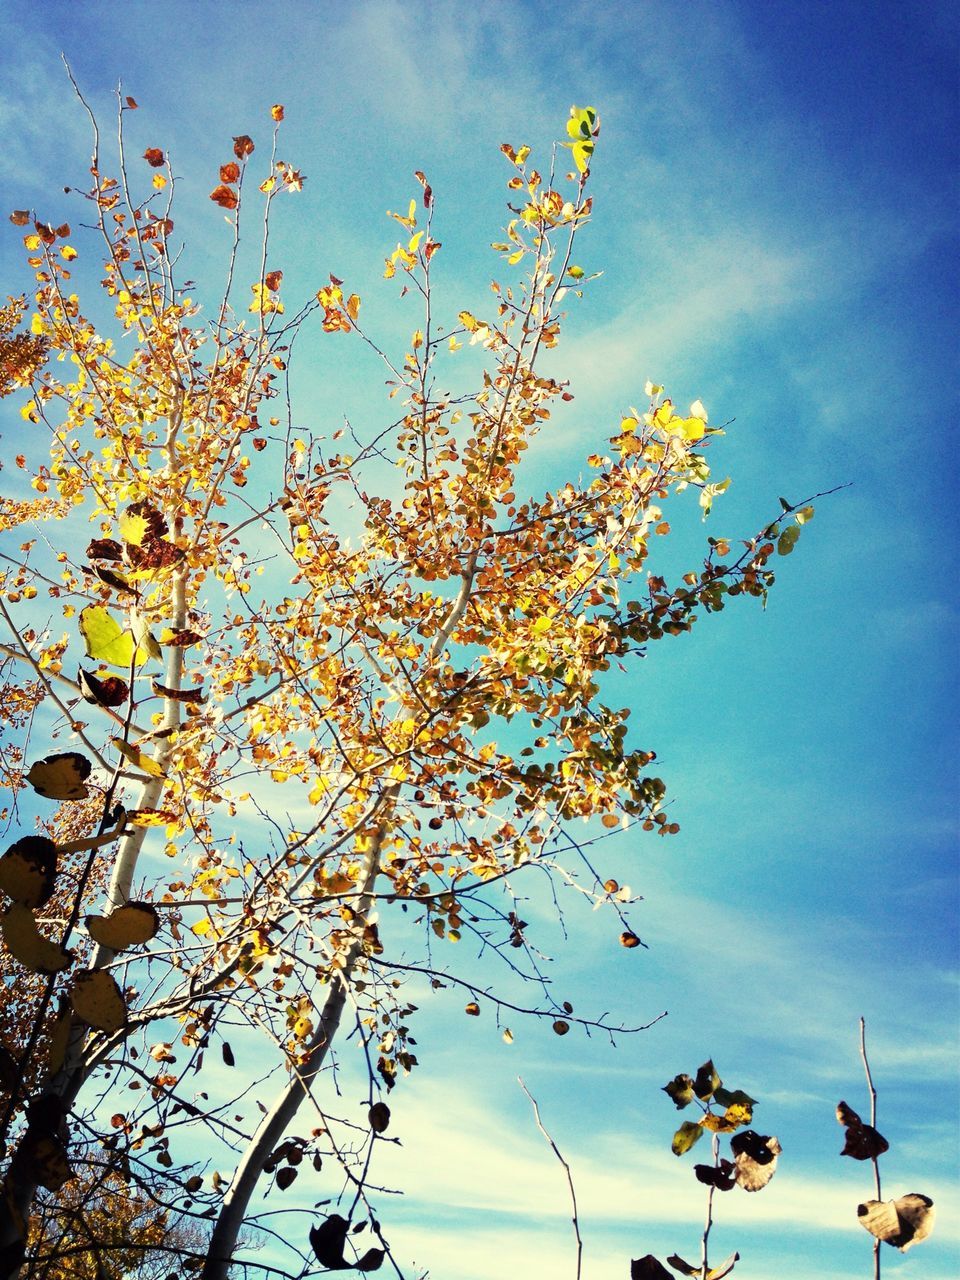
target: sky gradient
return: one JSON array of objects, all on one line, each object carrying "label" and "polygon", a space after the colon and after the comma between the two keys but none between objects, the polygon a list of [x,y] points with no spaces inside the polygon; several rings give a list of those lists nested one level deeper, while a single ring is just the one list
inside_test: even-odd
[{"label": "sky gradient", "polygon": [[[850,1280],[869,1274],[870,1243],[854,1213],[873,1185],[869,1167],[841,1160],[836,1101],[867,1109],[856,1023],[864,1016],[885,1135],[885,1194],[926,1191],[940,1209],[934,1237],[905,1257],[886,1249],[885,1274],[952,1280],[960,1270],[958,1166],[958,883],[956,498],[957,16],[948,3],[642,3],[626,4],[162,3],[8,3],[0,12],[0,186],[8,209],[32,207],[55,224],[73,213],[60,189],[81,179],[90,154],[86,122],[61,68],[60,51],[104,120],[118,79],[141,106],[130,122],[133,148],[169,148],[181,181],[180,220],[193,279],[220,278],[229,232],[206,195],[236,133],[267,139],[270,103],[285,104],[284,155],[308,176],[300,202],[285,209],[273,246],[291,296],[313,293],[332,270],[364,296],[365,316],[386,341],[404,342],[415,320],[381,270],[396,237],[383,211],[405,206],[423,169],[438,196],[439,302],[451,315],[478,304],[499,260],[487,248],[503,224],[507,167],[497,147],[528,142],[545,158],[573,103],[596,105],[603,121],[591,183],[597,211],[579,249],[585,268],[605,273],[572,313],[551,370],[569,378],[576,398],[552,424],[525,476],[533,493],[578,473],[653,378],[683,406],[701,397],[713,422],[733,420],[710,465],[734,481],[704,529],[694,498],[673,515],[678,556],[695,565],[706,534],[748,537],[790,501],[837,486],[778,573],[766,612],[748,601],[661,645],[616,688],[639,741],[657,749],[681,833],[671,841],[622,835],[609,865],[644,898],[635,923],[649,950],[622,951],[612,921],[571,912],[567,940],[545,926],[557,976],[580,1012],[608,1010],[629,1023],[670,1016],[617,1046],[518,1022],[507,1046],[490,1017],[464,1018],[457,994],[424,995],[417,1028],[421,1066],[390,1098],[398,1138],[376,1176],[407,1194],[383,1206],[385,1228],[400,1261],[429,1268],[430,1280],[573,1276],[573,1249],[565,1182],[515,1079],[521,1073],[574,1174],[585,1246],[583,1280],[626,1280],[631,1256],[697,1255],[703,1199],[691,1165],[668,1151],[677,1115],[659,1087],[711,1055],[725,1081],[760,1099],[755,1128],[778,1134],[786,1154],[764,1194],[719,1199],[716,1258],[739,1248],[743,1280],[790,1276]],[[373,422],[388,409],[369,366],[312,336],[302,341],[295,404],[306,430]],[[0,235],[4,294],[30,288],[18,231]],[[318,1179],[309,1200],[335,1191]]]}]

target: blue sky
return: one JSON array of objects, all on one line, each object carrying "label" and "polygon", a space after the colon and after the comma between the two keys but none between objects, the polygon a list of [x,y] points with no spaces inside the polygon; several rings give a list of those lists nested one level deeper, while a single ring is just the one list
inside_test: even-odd
[{"label": "blue sky", "polygon": [[[870,1247],[854,1211],[872,1187],[868,1169],[841,1159],[835,1102],[866,1108],[856,1021],[865,1016],[886,1136],[885,1193],[925,1190],[941,1208],[935,1236],[906,1258],[887,1249],[886,1269],[948,1280],[960,1266],[957,1175],[958,923],[956,589],[957,14],[948,3],[628,4],[43,3],[9,0],[0,13],[0,187],[9,208],[33,206],[55,223],[72,213],[59,189],[81,179],[89,153],[86,125],[59,65],[60,50],[104,118],[118,77],[141,105],[131,122],[133,145],[169,148],[182,181],[180,219],[195,280],[220,270],[229,232],[206,197],[234,133],[267,139],[270,103],[286,104],[284,154],[309,176],[274,241],[290,292],[313,292],[331,270],[357,288],[381,332],[400,341],[413,325],[380,272],[393,235],[383,210],[406,206],[415,169],[425,170],[438,197],[437,234],[445,246],[440,301],[453,314],[479,300],[497,261],[485,247],[498,237],[507,172],[498,144],[529,142],[545,154],[574,102],[595,104],[603,119],[592,183],[597,212],[581,248],[585,266],[605,273],[571,316],[556,363],[577,393],[528,476],[534,491],[574,474],[652,377],[685,404],[700,396],[714,421],[736,418],[713,464],[734,479],[704,531],[694,501],[674,519],[680,551],[693,560],[706,532],[747,537],[789,499],[850,483],[820,504],[763,612],[746,604],[658,646],[621,690],[643,742],[657,747],[682,833],[671,842],[624,836],[611,862],[645,900],[635,921],[650,951],[621,953],[608,921],[571,916],[571,940],[550,942],[573,1001],[644,1022],[668,1008],[669,1018],[618,1047],[517,1024],[508,1047],[488,1019],[463,1019],[458,998],[442,995],[417,1015],[422,1068],[393,1095],[394,1126],[403,1143],[377,1173],[409,1193],[382,1211],[398,1255],[430,1267],[431,1280],[574,1274],[563,1174],[535,1127],[515,1076],[521,1072],[575,1173],[585,1245],[584,1280],[625,1278],[630,1256],[696,1253],[702,1202],[689,1165],[668,1153],[675,1114],[658,1086],[712,1054],[724,1078],[762,1100],[756,1125],[784,1143],[780,1173],[761,1197],[732,1194],[718,1204],[718,1258],[739,1247],[741,1277],[867,1275]],[[307,426],[376,419],[368,368],[305,340],[297,411]],[[4,293],[27,288],[17,232],[0,236]]]}]

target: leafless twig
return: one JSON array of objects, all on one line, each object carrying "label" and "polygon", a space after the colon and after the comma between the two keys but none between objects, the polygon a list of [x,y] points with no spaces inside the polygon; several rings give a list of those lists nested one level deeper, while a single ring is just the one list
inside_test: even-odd
[{"label": "leafless twig", "polygon": [[[876,1131],[877,1109],[877,1094],[873,1082],[866,1050],[865,1037],[865,1020],[862,1016],[859,1021],[860,1035],[860,1051],[871,1101],[870,1120],[871,1127]],[[880,1280],[881,1270],[880,1238],[874,1237],[874,1280]],[[875,1187],[875,1197],[878,1203],[881,1199],[881,1185],[878,1156],[874,1155],[872,1159],[874,1169]]]},{"label": "leafless twig", "polygon": [[521,1088],[531,1102],[537,1126],[563,1167],[565,1172],[569,1189],[572,1207],[572,1221],[577,1247],[576,1259],[575,1280],[580,1280],[581,1274],[582,1252],[582,1241],[579,1228],[578,1213],[575,1188],[570,1167],[554,1140],[542,1123],[537,1101],[529,1091],[521,1077],[517,1077]]}]

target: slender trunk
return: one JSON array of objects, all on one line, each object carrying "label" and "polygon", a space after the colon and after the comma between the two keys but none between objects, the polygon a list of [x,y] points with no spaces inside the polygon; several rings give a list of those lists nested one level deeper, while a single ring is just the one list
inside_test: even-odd
[{"label": "slender trunk", "polygon": [[[22,1253],[16,1246],[26,1240],[30,1212],[39,1187],[34,1160],[18,1159],[19,1152],[29,1151],[30,1145],[47,1131],[43,1126],[49,1122],[45,1111],[39,1121],[32,1119],[28,1124],[0,1190],[0,1280],[16,1280],[20,1273]],[[58,1074],[46,1084],[42,1093],[60,1098],[63,1117],[68,1118],[88,1074],[86,1052],[90,1031],[75,1017],[64,1062]],[[122,906],[129,900],[132,882],[147,829],[139,826],[121,838],[107,894],[109,911]],[[183,676],[183,650],[173,645],[168,654],[165,669],[165,682],[168,688],[179,690]],[[137,804],[141,808],[155,808],[163,791],[164,778],[151,778],[142,784]],[[185,580],[181,574],[174,583],[172,598],[175,627],[183,627],[186,620]],[[181,711],[178,699],[166,699],[163,729],[174,730],[180,725]],[[89,967],[97,971],[111,962],[115,953],[99,944],[91,956]],[[163,767],[172,751],[167,737],[163,737],[156,759]]]},{"label": "slender trunk", "polygon": [[[239,1162],[214,1227],[200,1280],[227,1280],[240,1232],[246,1220],[251,1198],[268,1159],[290,1125],[325,1061],[340,1026],[354,969],[363,952],[363,931],[371,904],[370,894],[380,869],[380,856],[388,818],[383,818],[373,835],[363,876],[354,935],[337,970],[331,970],[330,989],[323,1007],[318,1026],[310,1041],[305,1064],[293,1073],[257,1129]],[[388,809],[392,806],[398,787],[393,785],[385,795]]]}]

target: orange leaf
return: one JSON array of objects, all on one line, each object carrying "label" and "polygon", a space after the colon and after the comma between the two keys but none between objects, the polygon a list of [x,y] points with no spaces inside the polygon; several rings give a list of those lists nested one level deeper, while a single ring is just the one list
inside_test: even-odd
[{"label": "orange leaf", "polygon": [[274,104],[271,108],[271,115],[274,121],[278,122],[284,120],[284,107],[280,104]]},{"label": "orange leaf", "polygon": [[280,270],[276,270],[265,274],[264,281],[266,288],[272,292],[278,290],[284,273]]},{"label": "orange leaf", "polygon": [[238,180],[240,171],[236,162],[230,162],[220,166],[219,175],[222,183],[232,184]]},{"label": "orange leaf", "polygon": [[236,209],[239,202],[237,194],[228,186],[221,184],[216,187],[210,194],[210,199],[222,207],[231,210]]},{"label": "orange leaf", "polygon": [[138,104],[133,97],[127,96],[125,99],[126,104],[129,109],[134,110],[138,109]]},{"label": "orange leaf", "polygon": [[253,152],[255,148],[252,139],[247,135],[241,135],[233,138],[234,148],[233,146],[234,153],[238,159],[243,160]]},{"label": "orange leaf", "polygon": [[164,152],[158,148],[148,148],[144,153],[143,157],[151,167],[162,167],[165,162]]},{"label": "orange leaf", "polygon": [[11,214],[9,219],[14,225],[19,226],[27,225],[30,220],[30,215],[28,210],[14,210]]}]

